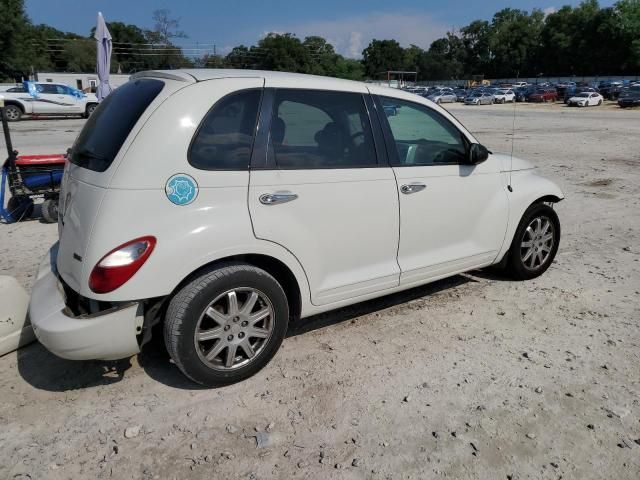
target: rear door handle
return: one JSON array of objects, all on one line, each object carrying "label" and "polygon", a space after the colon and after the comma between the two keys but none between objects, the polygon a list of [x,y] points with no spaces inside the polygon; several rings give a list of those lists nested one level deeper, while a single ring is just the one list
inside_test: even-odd
[{"label": "rear door handle", "polygon": [[402,185],[401,189],[400,189],[403,194],[409,194],[416,193],[425,189],[427,185],[420,183],[411,183],[413,184],[408,184]]},{"label": "rear door handle", "polygon": [[259,197],[260,204],[268,205],[272,205],[286,203],[294,200],[298,198],[298,194],[288,193],[274,193],[272,194],[264,194]]}]

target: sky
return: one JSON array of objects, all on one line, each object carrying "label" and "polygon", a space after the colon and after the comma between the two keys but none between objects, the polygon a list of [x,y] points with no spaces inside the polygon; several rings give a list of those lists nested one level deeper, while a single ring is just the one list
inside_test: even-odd
[{"label": "sky", "polygon": [[[106,20],[135,24],[143,28],[153,28],[152,12],[157,9],[170,9],[172,17],[180,19],[180,28],[189,38],[175,42],[187,48],[212,49],[215,44],[217,53],[225,54],[238,44],[253,45],[268,32],[293,33],[302,39],[309,35],[319,35],[330,41],[339,53],[352,58],[360,58],[362,51],[372,39],[396,39],[404,46],[414,44],[427,49],[432,41],[477,19],[490,20],[495,12],[507,7],[529,10],[537,7],[549,13],[565,4],[578,5],[579,1],[549,0],[511,2],[492,0],[455,2],[419,0],[319,0],[272,0],[268,1],[250,0],[192,0],[186,1],[152,0],[26,0],[26,12],[34,23],[45,23],[60,30],[86,35],[95,24],[97,12],[102,11]],[[613,1],[600,1],[601,6],[610,6]]]}]

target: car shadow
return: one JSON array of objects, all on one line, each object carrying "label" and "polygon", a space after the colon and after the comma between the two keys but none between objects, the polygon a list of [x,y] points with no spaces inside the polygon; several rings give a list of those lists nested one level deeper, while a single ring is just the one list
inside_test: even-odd
[{"label": "car shadow", "polygon": [[[327,328],[366,315],[399,305],[474,281],[473,277],[457,275],[452,277],[404,291],[370,300],[295,321],[290,323],[286,337],[292,337],[302,335],[323,328]],[[138,358],[139,363],[149,377],[172,388],[191,390],[198,390],[204,388],[187,379],[171,361],[163,343],[162,330],[153,332],[152,340],[143,349]]]},{"label": "car shadow", "polygon": [[[24,380],[35,388],[55,392],[60,392],[108,385],[122,381],[131,367],[131,359],[115,361],[72,361],[59,358],[49,352],[40,343],[36,342],[17,351],[18,373]],[[485,276],[476,271],[469,275],[458,275],[428,284],[292,322],[289,326],[287,337],[299,336],[323,328],[327,328],[366,315],[396,306],[474,281],[474,276],[484,278],[503,279],[497,275]],[[173,388],[187,390],[196,390],[205,389],[184,376],[170,358],[164,345],[161,326],[155,326],[151,341],[144,346],[137,358],[139,365],[149,377],[158,382]]]},{"label": "car shadow", "polygon": [[109,362],[105,361],[86,361],[82,362],[66,360],[55,356],[43,347],[39,342],[35,342],[18,350],[17,355],[17,367],[21,378],[35,388],[52,392],[63,392],[80,389],[84,389],[116,383],[124,379],[125,373],[131,366],[131,360],[127,359]]}]

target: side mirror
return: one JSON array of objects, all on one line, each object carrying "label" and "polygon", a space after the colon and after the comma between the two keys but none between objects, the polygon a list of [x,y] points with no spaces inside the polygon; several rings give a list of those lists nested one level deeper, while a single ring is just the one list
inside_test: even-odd
[{"label": "side mirror", "polygon": [[490,153],[487,148],[480,144],[475,143],[470,145],[468,156],[468,162],[473,165],[481,163],[487,160]]}]

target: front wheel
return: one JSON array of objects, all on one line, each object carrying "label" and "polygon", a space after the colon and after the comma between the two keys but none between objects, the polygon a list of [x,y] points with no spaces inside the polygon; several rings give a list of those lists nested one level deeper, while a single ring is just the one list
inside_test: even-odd
[{"label": "front wheel", "polygon": [[202,274],[183,287],[169,304],[165,318],[164,335],[167,349],[171,357],[184,374],[197,383],[207,386],[222,386],[240,381],[253,375],[263,368],[273,357],[282,343],[287,330],[289,311],[286,295],[279,283],[265,271],[247,264],[234,264],[215,269]]},{"label": "front wheel", "polygon": [[524,214],[514,236],[509,253],[508,270],[512,277],[519,280],[525,280],[537,277],[546,271],[554,259],[558,249],[560,238],[560,223],[556,212],[549,206],[542,203],[531,205]]}]

